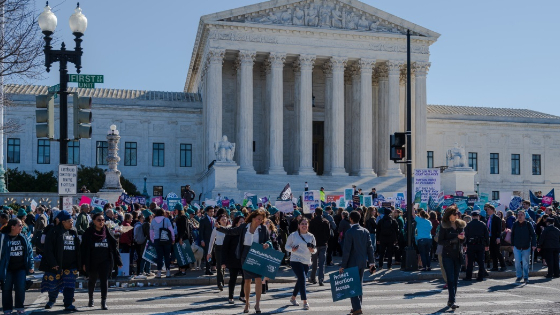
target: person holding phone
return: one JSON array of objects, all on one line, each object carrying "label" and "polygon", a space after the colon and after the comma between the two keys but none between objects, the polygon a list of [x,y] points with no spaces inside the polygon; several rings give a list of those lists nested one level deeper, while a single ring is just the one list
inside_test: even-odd
[{"label": "person holding phone", "polygon": [[440,233],[438,237],[438,244],[443,246],[442,255],[442,262],[446,273],[449,296],[447,306],[454,310],[460,306],[455,304],[457,287],[460,269],[463,261],[462,250],[462,244],[465,240],[465,234],[464,229],[466,225],[465,221],[458,219],[459,213],[457,206],[454,205],[447,207],[441,222],[441,226]]},{"label": "person holding phone", "polygon": [[298,230],[290,234],[286,242],[285,249],[291,253],[290,264],[297,278],[296,284],[294,288],[290,303],[295,306],[300,306],[296,299],[298,292],[301,296],[304,310],[309,310],[310,307],[307,301],[306,288],[306,279],[309,271],[309,267],[312,263],[311,256],[317,252],[315,236],[308,232],[309,223],[309,219],[302,217],[298,222]]}]

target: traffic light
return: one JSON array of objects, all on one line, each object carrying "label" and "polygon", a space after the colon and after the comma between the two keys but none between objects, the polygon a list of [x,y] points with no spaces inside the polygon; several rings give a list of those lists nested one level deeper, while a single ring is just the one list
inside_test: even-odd
[{"label": "traffic light", "polygon": [[402,132],[397,132],[393,135],[390,135],[390,159],[395,162],[405,159],[406,155],[405,147],[406,143],[406,133]]},{"label": "traffic light", "polygon": [[55,92],[50,92],[46,95],[36,95],[36,134],[37,138],[45,138],[54,139],[54,98]]},{"label": "traffic light", "polygon": [[78,92],[73,93],[73,120],[74,122],[73,127],[74,135],[74,139],[91,138],[92,132],[92,125],[91,127],[92,115],[91,111],[92,97],[80,97]]}]

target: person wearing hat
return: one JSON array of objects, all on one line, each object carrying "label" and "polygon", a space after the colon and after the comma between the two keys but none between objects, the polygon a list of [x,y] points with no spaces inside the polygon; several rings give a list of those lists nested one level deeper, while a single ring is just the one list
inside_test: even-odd
[{"label": "person wearing hat", "polygon": [[466,277],[462,280],[468,281],[472,281],[472,274],[474,266],[474,262],[477,262],[479,269],[477,279],[477,281],[483,281],[486,274],[486,271],[484,261],[484,253],[488,250],[490,241],[489,237],[489,233],[484,223],[480,221],[480,212],[475,210],[471,212],[472,221],[465,226],[465,238],[467,246],[467,262]]},{"label": "person wearing hat", "polygon": [[80,206],[80,213],[77,217],[76,222],[76,229],[78,233],[78,235],[83,235],[90,225],[91,221],[91,218],[88,213],[90,212],[90,205],[89,205],[85,203]]},{"label": "person wearing hat", "polygon": [[555,217],[548,217],[546,223],[547,225],[542,232],[538,242],[538,251],[541,252],[542,251],[543,256],[547,263],[548,269],[547,273],[546,278],[559,278],[560,276],[559,256],[560,252],[560,229],[554,226],[555,222]]},{"label": "person wearing hat", "polygon": [[50,309],[56,301],[56,297],[60,289],[62,289],[64,306],[66,311],[77,311],[76,307],[72,305],[73,301],[77,275],[79,266],[81,266],[80,251],[80,241],[77,232],[73,226],[73,220],[70,214],[65,209],[57,214],[56,218],[60,223],[49,231],[45,240],[45,252],[42,259],[42,266],[41,271],[45,271],[41,285],[41,292],[49,292],[49,300],[44,308]]},{"label": "person wearing hat", "polygon": [[302,215],[300,211],[298,210],[294,210],[292,216],[292,218],[289,225],[289,231],[288,229],[289,234],[290,234],[298,230],[298,222]]},{"label": "person wearing hat", "polygon": [[390,270],[392,269],[392,258],[395,247],[398,240],[399,227],[397,222],[391,215],[392,212],[390,208],[380,208],[384,215],[382,219],[378,221],[377,230],[377,242],[379,250],[379,269],[383,269],[384,258],[387,258],[387,269]]}]

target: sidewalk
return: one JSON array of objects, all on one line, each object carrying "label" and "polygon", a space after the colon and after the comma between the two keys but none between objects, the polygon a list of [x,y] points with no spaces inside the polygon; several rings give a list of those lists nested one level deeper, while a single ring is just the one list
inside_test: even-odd
[{"label": "sidewalk", "polygon": [[[139,286],[193,286],[216,285],[216,273],[212,276],[205,276],[203,270],[188,270],[186,276],[165,278],[165,271],[161,279],[156,279],[152,276],[147,279],[134,279],[130,277],[119,277],[114,281],[110,281],[110,286],[114,286],[117,281],[120,286],[134,287]],[[385,282],[402,282],[423,281],[442,280],[439,264],[436,262],[432,262],[432,271],[424,272],[406,272],[400,270],[400,265],[393,264],[393,269],[390,271],[386,269],[379,270],[371,276],[367,270],[364,274],[364,282],[370,282],[374,281]],[[295,283],[296,279],[290,267],[286,266],[280,266],[277,276],[274,280],[270,280],[271,283]],[[508,278],[512,278],[516,276],[514,267],[508,267],[508,270],[504,272],[489,272],[489,279]],[[530,272],[530,277],[544,277],[547,272],[547,267],[543,267],[541,263],[534,263],[534,271]],[[338,272],[341,257],[333,257],[335,266],[326,266],[325,275],[325,283],[328,283],[329,279],[328,273]],[[87,282],[83,277],[79,277],[77,285],[82,282],[83,289],[87,287]],[[40,288],[41,279],[35,279],[32,288]],[[473,279],[476,279],[478,267],[474,266]],[[226,287],[229,280],[229,274],[226,270],[225,279]],[[177,272],[177,268],[171,268],[171,275]],[[465,278],[465,272],[460,272],[460,279]],[[36,274],[37,278],[40,273]]]}]

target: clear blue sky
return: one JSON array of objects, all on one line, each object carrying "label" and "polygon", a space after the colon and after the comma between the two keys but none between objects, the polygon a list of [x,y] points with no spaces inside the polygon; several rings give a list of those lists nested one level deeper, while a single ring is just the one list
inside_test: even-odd
[{"label": "clear blue sky", "polygon": [[[558,101],[560,59],[558,39],[560,1],[480,0],[461,1],[439,0],[363,0],[363,2],[442,34],[438,41],[431,46],[431,69],[428,76],[428,104],[435,104],[517,108],[527,108],[560,116],[560,105]],[[105,74],[105,83],[98,87],[168,91],[182,91],[186,77],[200,16],[256,3],[258,0],[162,0],[158,1],[136,0],[81,0],[81,7],[88,20],[88,28],[83,39],[84,54],[82,74]],[[73,41],[67,22],[77,3],[68,0],[51,0],[50,4],[59,20],[55,35],[73,48]],[[58,64],[53,69],[43,80],[28,83],[47,85],[58,83]],[[42,10],[45,2],[37,0],[37,13]],[[72,66],[69,73],[76,72]]]}]

